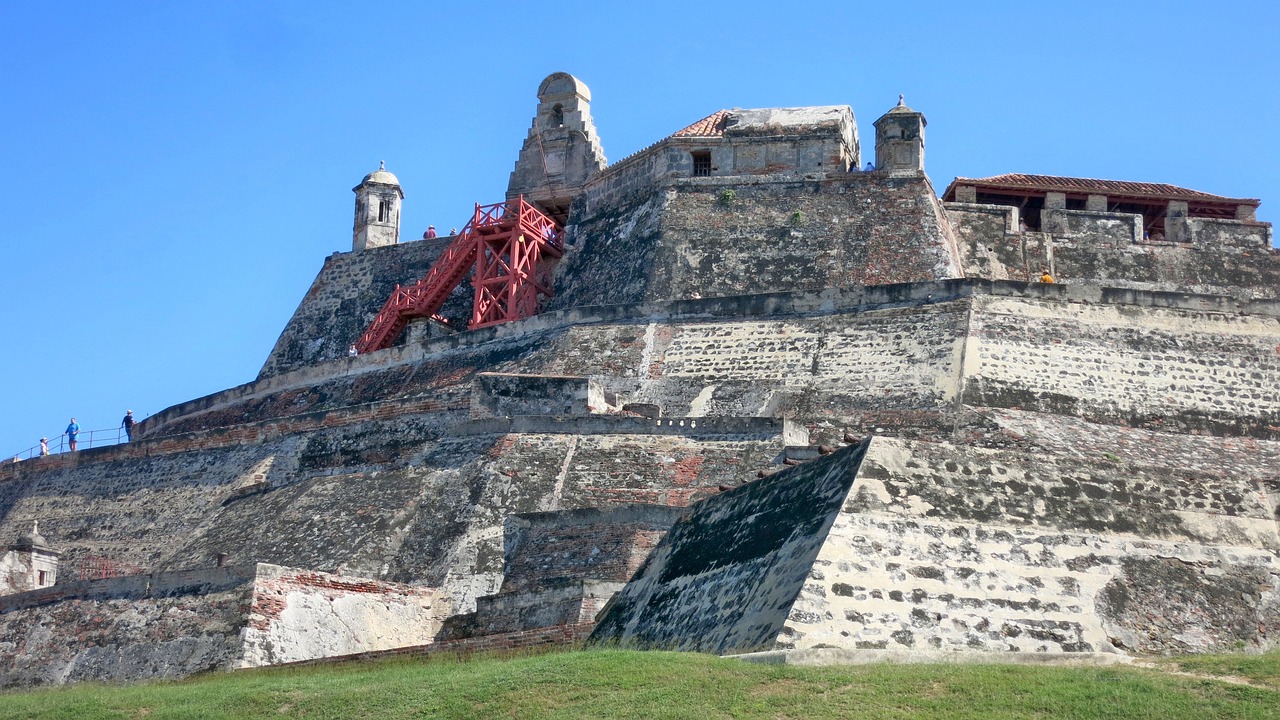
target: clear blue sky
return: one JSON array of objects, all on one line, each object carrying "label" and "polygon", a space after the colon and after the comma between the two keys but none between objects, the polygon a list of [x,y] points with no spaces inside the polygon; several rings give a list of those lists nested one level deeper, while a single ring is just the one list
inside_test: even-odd
[{"label": "clear blue sky", "polygon": [[1262,198],[1260,220],[1280,219],[1280,53],[1275,50],[1280,14],[1275,3],[875,3],[835,2],[599,3],[423,3],[277,2],[35,3],[0,0],[0,188],[5,220],[0,228],[0,326],[8,343],[0,357],[0,457],[60,433],[74,414],[85,428],[115,427],[126,408],[143,418],[170,405],[252,380],[328,253],[350,250],[354,186],[383,159],[404,185],[403,236],[416,238],[427,225],[462,226],[474,202],[498,202],[534,112],[538,81],[555,70],[574,73],[591,87],[593,114],[608,157],[613,162],[720,108],[851,104],[866,142],[874,119],[895,104],[899,92],[928,118],[927,170],[940,191],[953,177],[1025,172],[1173,183],[1221,195]]}]

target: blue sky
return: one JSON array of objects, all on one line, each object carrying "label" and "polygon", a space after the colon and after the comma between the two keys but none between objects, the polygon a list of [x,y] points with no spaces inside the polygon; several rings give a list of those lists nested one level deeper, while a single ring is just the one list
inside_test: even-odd
[{"label": "blue sky", "polygon": [[143,418],[170,405],[251,381],[327,255],[350,249],[354,186],[383,159],[404,186],[403,237],[418,237],[427,225],[462,226],[474,202],[498,202],[534,113],[538,81],[555,70],[574,73],[592,88],[592,112],[607,155],[613,162],[720,108],[850,104],[866,141],[873,121],[902,94],[929,119],[926,168],[939,191],[954,177],[1024,172],[1172,183],[1228,196],[1261,198],[1260,220],[1276,221],[1280,204],[1280,54],[1274,49],[1280,18],[1276,3],[1132,3],[669,3],[441,4],[381,2],[22,3],[0,0],[0,191],[6,220],[0,227],[0,326],[9,344],[0,357],[0,457],[59,434],[73,414],[86,429],[116,426],[126,408]]}]

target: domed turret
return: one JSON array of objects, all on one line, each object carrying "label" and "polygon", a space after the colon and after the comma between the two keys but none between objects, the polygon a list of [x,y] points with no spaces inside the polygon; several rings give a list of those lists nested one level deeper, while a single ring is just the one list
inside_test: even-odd
[{"label": "domed turret", "polygon": [[380,162],[380,167],[365,176],[360,184],[352,189],[356,196],[355,218],[353,229],[353,251],[398,244],[401,203],[404,196],[397,177],[385,169],[385,163]]},{"label": "domed turret", "polygon": [[905,105],[904,97],[900,94],[898,104],[874,122],[876,133],[876,169],[893,175],[904,176],[918,175],[924,172],[924,151],[926,119],[924,115]]},{"label": "domed turret", "polygon": [[38,522],[34,522],[30,532],[24,532],[19,534],[15,543],[13,549],[21,551],[41,550],[48,551],[52,551],[52,548],[44,537],[38,532]]}]

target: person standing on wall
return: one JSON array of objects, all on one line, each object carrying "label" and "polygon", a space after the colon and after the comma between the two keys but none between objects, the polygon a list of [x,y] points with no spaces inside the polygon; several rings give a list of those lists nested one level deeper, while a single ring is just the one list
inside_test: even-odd
[{"label": "person standing on wall", "polygon": [[40,440],[40,456],[49,456],[50,454],[47,437],[42,437]]},{"label": "person standing on wall", "polygon": [[423,235],[423,239],[434,239],[437,237],[437,233],[433,225],[430,225]]},{"label": "person standing on wall", "polygon": [[72,452],[77,451],[77,440],[80,427],[77,423],[75,418],[72,417],[69,424],[66,429],[65,434],[67,435],[69,447]]},{"label": "person standing on wall", "polygon": [[122,421],[122,426],[125,430],[127,442],[132,440],[132,433],[135,422],[132,409],[127,411]]}]

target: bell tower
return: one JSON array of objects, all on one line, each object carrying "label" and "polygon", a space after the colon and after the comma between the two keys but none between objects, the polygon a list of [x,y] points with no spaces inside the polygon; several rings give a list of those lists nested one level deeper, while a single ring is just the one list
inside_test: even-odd
[{"label": "bell tower", "polygon": [[371,248],[398,244],[401,205],[403,194],[396,176],[385,170],[385,163],[380,163],[379,169],[365,176],[360,184],[352,189],[356,196],[352,251],[358,251]]},{"label": "bell tower", "polygon": [[568,73],[554,73],[543,80],[538,89],[539,106],[532,125],[510,178],[507,193],[508,200],[522,195],[562,225],[565,221],[569,204],[587,182],[605,168],[606,160],[590,114],[591,93],[584,83]]}]

